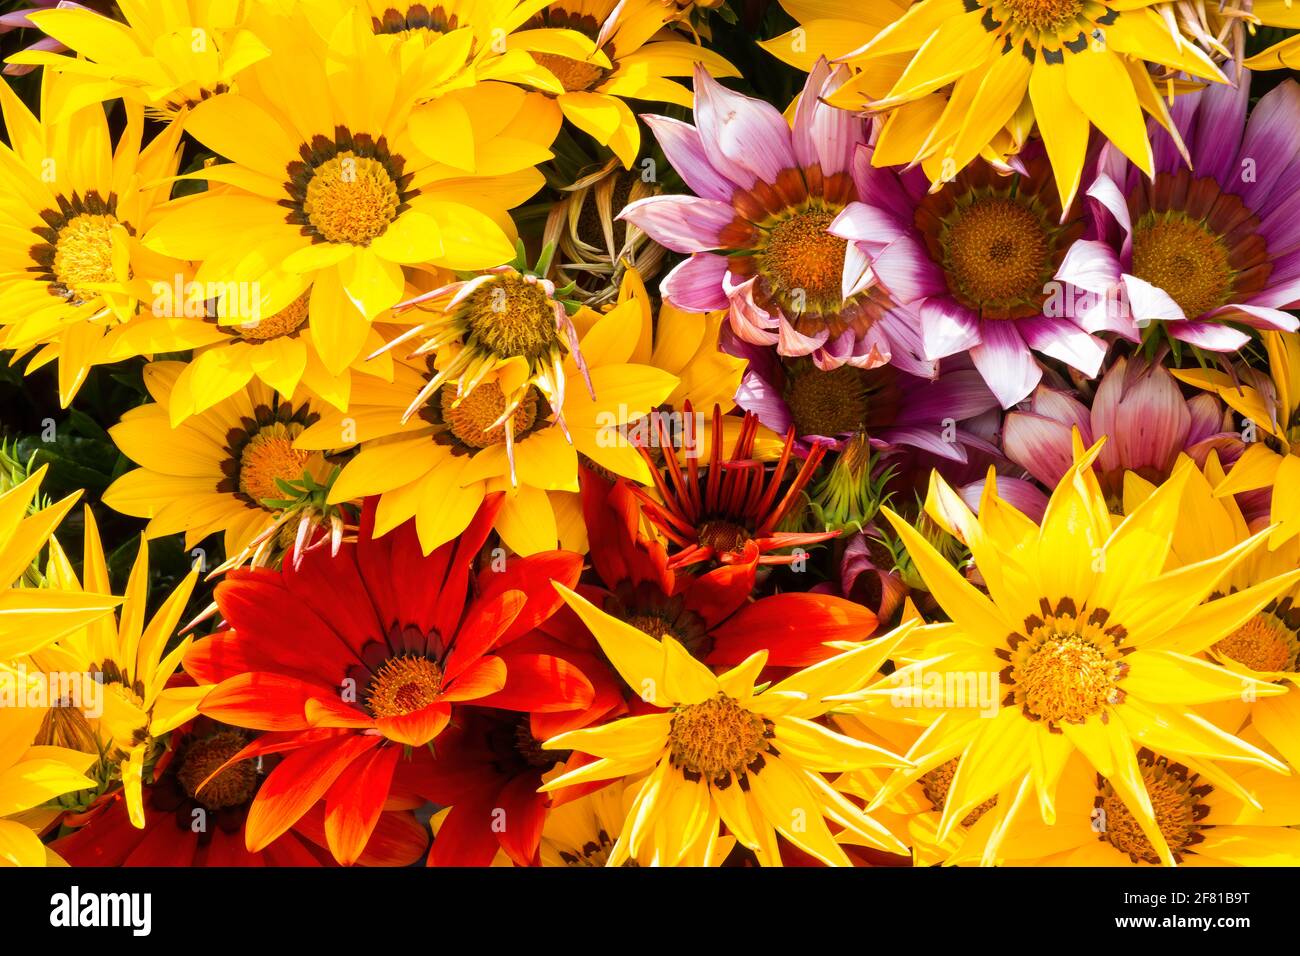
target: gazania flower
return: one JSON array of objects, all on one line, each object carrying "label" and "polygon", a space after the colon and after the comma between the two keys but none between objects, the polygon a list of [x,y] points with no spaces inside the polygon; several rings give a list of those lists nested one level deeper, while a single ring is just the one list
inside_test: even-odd
[{"label": "gazania flower", "polygon": [[485,503],[459,538],[422,557],[413,522],[374,538],[375,503],[368,503],[356,542],[345,542],[336,555],[322,548],[305,553],[296,568],[232,570],[216,590],[216,603],[229,629],[195,644],[185,657],[185,670],[202,684],[215,684],[200,705],[200,713],[234,726],[270,732],[239,751],[239,759],[276,752],[285,755],[251,803],[245,830],[249,852],[261,851],[324,797],[327,844],[337,860],[350,865],[368,843],[407,749],[425,747],[449,725],[458,706],[467,703],[525,712],[583,710],[593,699],[592,685],[575,666],[554,655],[517,651],[510,645],[551,614],[559,603],[550,581],[575,582],[581,558],[561,551],[516,560],[499,572],[488,569],[474,579],[473,597],[469,596],[473,564],[490,531],[500,498]]},{"label": "gazania flower", "polygon": [[[1300,851],[1295,779],[1255,767],[1237,767],[1213,775],[1194,769],[1196,765],[1142,748],[1138,750],[1133,770],[1155,807],[1160,834],[1177,864],[1184,866],[1290,866]],[[1099,774],[1078,755],[1070,760],[1062,774],[1056,824],[1049,826],[1027,815],[1012,825],[1002,847],[1004,865],[1051,866],[1106,866],[1155,865],[1164,861],[1124,798],[1124,786]]]},{"label": "gazania flower", "polygon": [[1271,497],[1269,522],[1273,527],[1270,548],[1300,533],[1300,417],[1300,335],[1265,331],[1262,336],[1268,359],[1267,372],[1245,367],[1232,374],[1213,369],[1185,369],[1172,372],[1178,379],[1216,394],[1227,406],[1245,418],[1244,451],[1215,491],[1221,495],[1267,490]]},{"label": "gazania flower", "polygon": [[845,78],[823,63],[809,75],[792,128],[772,105],[728,90],[698,70],[695,127],[664,117],[646,117],[668,159],[695,196],[653,196],[628,205],[621,215],[669,249],[691,255],[662,281],[663,296],[681,309],[700,312],[729,307],[732,332],[744,342],[775,348],[785,356],[811,356],[821,369],[847,364],[871,367],[890,361],[920,375],[932,369],[919,359],[914,317],[883,293],[860,250],[828,229],[846,205],[865,197],[853,161],[856,147],[866,141],[865,125],[858,116],[823,105],[822,99]]},{"label": "gazania flower", "polygon": [[61,5],[58,9],[29,12],[28,21],[77,55],[67,56],[46,50],[30,50],[11,56],[8,63],[43,67],[85,77],[100,100],[123,97],[166,117],[176,116],[204,100],[231,89],[239,72],[270,55],[270,49],[245,26],[250,4],[215,4],[202,0],[151,0],[147,3],[119,3],[125,23],[78,4]]},{"label": "gazania flower", "polygon": [[673,12],[658,0],[561,0],[545,5],[520,30],[506,38],[507,48],[526,50],[537,64],[539,76],[549,81],[542,88],[563,90],[552,95],[557,108],[572,124],[612,150],[626,168],[631,168],[640,148],[640,133],[635,116],[622,97],[673,103],[690,109],[693,103],[690,90],[670,78],[689,75],[693,67],[719,77],[739,76],[734,67],[714,51],[661,32]]},{"label": "gazania flower", "polygon": [[110,613],[121,601],[106,591],[99,593],[18,586],[49,541],[55,529],[75,503],[80,494],[73,494],[53,505],[39,507],[38,491],[47,468],[43,466],[20,483],[0,493],[0,660],[7,660],[40,649],[61,637]]},{"label": "gazania flower", "polygon": [[545,744],[548,749],[572,749],[600,759],[547,781],[545,791],[585,782],[649,775],[628,812],[630,822],[609,851],[608,865],[617,866],[648,851],[657,865],[675,866],[692,854],[715,860],[720,822],[765,865],[780,865],[777,834],[826,865],[850,865],[826,821],[859,835],[868,845],[898,853],[907,852],[896,837],[829,785],[824,774],[874,766],[902,766],[890,751],[846,738],[815,721],[834,706],[823,698],[841,688],[862,686],[898,643],[899,636],[878,639],[809,667],[762,691],[754,683],[768,661],[764,650],[717,677],[669,635],[657,641],[635,627],[611,617],[565,587],[564,598],[590,628],[610,661],[629,685],[662,710],[560,735]]},{"label": "gazania flower", "polygon": [[1002,176],[982,160],[930,192],[921,170],[892,171],[865,169],[872,147],[862,146],[858,167],[863,176],[862,201],[849,204],[830,227],[834,234],[850,241],[870,259],[871,266],[892,297],[918,310],[925,358],[933,361],[966,351],[1003,407],[1010,407],[1028,395],[1043,375],[1034,351],[1067,363],[1090,377],[1095,376],[1106,353],[1106,344],[1084,330],[1078,316],[1055,313],[1049,300],[1050,284],[1071,242],[1082,234],[1085,225],[1076,205],[1063,211],[1047,188],[1046,162],[1040,151],[1020,156],[1020,172]]},{"label": "gazania flower", "polygon": [[559,410],[548,414],[546,399],[536,387],[526,389],[509,422],[514,436],[509,446],[502,416],[524,369],[517,360],[461,397],[450,383],[440,387],[406,423],[402,419],[439,371],[396,362],[391,385],[372,378],[354,383],[353,401],[346,415],[326,408],[320,421],[297,440],[298,449],[332,449],[360,441],[362,449],[344,468],[331,489],[331,503],[379,494],[376,529],[379,535],[414,516],[423,548],[430,551],[460,534],[488,492],[506,491],[506,498],[496,513],[496,529],[513,552],[527,554],[553,549],[561,532],[548,492],[578,492],[579,454],[615,474],[643,481],[649,478],[646,465],[617,429],[659,405],[678,383],[674,376],[650,366],[628,363],[640,335],[641,310],[630,302],[593,321],[577,347],[566,354],[561,371],[550,379],[581,382],[575,354],[584,356],[595,401],[583,383],[564,390]]},{"label": "gazania flower", "polygon": [[155,402],[129,410],[109,433],[121,451],[140,467],[121,476],[104,493],[104,503],[122,513],[149,519],[145,534],[151,538],[185,531],[187,549],[211,534],[222,531],[225,554],[235,555],[276,519],[277,509],[266,502],[285,498],[282,482],[296,482],[306,473],[323,480],[330,469],[321,455],[294,447],[294,440],[317,418],[312,403],[303,399],[286,402],[259,381],[253,381],[226,400],[172,428],[170,405],[175,385],[186,366],[178,362],[154,362],[144,369],[144,381]]},{"label": "gazania flower", "polygon": [[[1300,40],[1295,36],[1290,36],[1271,46],[1245,61],[1243,65],[1256,70],[1267,70],[1291,67],[1300,62]],[[1284,2],[1252,3],[1250,12],[1252,17],[1266,25],[1293,29],[1300,26],[1300,18],[1293,7]]]},{"label": "gazania flower", "polygon": [[[32,6],[25,8],[20,8],[0,16],[0,35],[19,29],[34,29],[35,25],[28,19],[28,14],[65,4],[67,0],[31,0]],[[43,36],[25,48],[23,52],[34,51],[60,52],[68,48],[51,36]],[[9,64],[2,69],[4,75],[21,76],[31,72],[35,67],[31,65]],[[108,0],[91,0],[82,6],[102,9],[109,6]]]},{"label": "gazania flower", "polygon": [[1071,295],[1075,305],[1086,304],[1081,325],[1090,331],[1113,331],[1135,341],[1153,322],[1173,339],[1215,352],[1235,352],[1251,340],[1239,327],[1296,331],[1300,321],[1282,310],[1300,304],[1300,268],[1292,254],[1300,244],[1300,227],[1288,206],[1300,180],[1293,132],[1300,119],[1300,84],[1288,81],[1262,96],[1247,122],[1251,75],[1242,70],[1237,87],[1213,87],[1177,99],[1172,108],[1174,123],[1190,153],[1191,169],[1170,135],[1152,125],[1155,170],[1138,169],[1109,146],[1103,149],[1098,176],[1089,189],[1095,220],[1092,239],[1078,242],[1069,250],[1056,278],[1093,295]]},{"label": "gazania flower", "polygon": [[[443,135],[448,144],[436,157],[421,151],[413,137],[412,114],[430,69],[453,69],[424,57],[411,64],[401,60],[400,47],[387,48],[341,28],[326,45],[310,26],[289,19],[277,26],[275,56],[246,70],[238,91],[206,99],[187,117],[186,130],[205,146],[231,161],[199,169],[191,176],[229,186],[176,200],[143,240],[150,248],[202,263],[194,281],[232,284],[248,295],[221,297],[219,321],[235,327],[266,317],[284,320],[285,310],[307,293],[307,317],[313,342],[326,370],[338,375],[363,352],[373,320],[402,299],[407,284],[402,266],[428,264],[454,270],[494,267],[512,258],[508,209],[536,191],[543,179],[531,166],[537,155],[522,151],[517,165],[508,153],[490,165],[452,166],[441,158],[456,142],[493,141],[524,106],[525,95],[486,88],[458,124]],[[525,116],[517,137],[550,136]],[[240,223],[241,243],[226,241],[232,221]],[[319,104],[308,114],[299,109],[303,103]]]},{"label": "gazania flower", "polygon": [[0,712],[0,866],[38,867],[62,862],[56,853],[45,846],[25,819],[15,819],[60,796],[94,786],[94,781],[85,774],[95,759],[93,755],[62,747],[31,746],[41,721],[41,708],[13,707]]},{"label": "gazania flower", "polygon": [[[1252,695],[1215,705],[1215,713],[1206,712],[1220,725],[1236,731],[1248,718],[1253,730],[1294,768],[1300,767],[1300,723],[1296,723],[1300,697],[1293,690],[1300,678],[1300,589],[1294,587],[1282,593],[1234,631],[1203,649],[1209,658],[1236,672],[1289,688],[1287,694],[1258,697]],[[1224,469],[1212,451],[1200,470],[1191,470],[1183,509],[1171,545],[1171,566],[1195,565],[1250,538],[1250,524],[1232,495],[1216,496],[1213,489],[1224,480]],[[1300,567],[1300,539],[1290,538],[1274,550],[1257,549],[1217,584],[1213,598],[1231,596]],[[1125,509],[1134,509],[1155,490],[1146,482],[1130,482],[1125,498]]]},{"label": "gazania flower", "polygon": [[87,82],[46,72],[42,78],[40,120],[30,114],[7,83],[0,83],[0,107],[11,145],[0,147],[0,174],[9,185],[0,201],[0,290],[0,345],[21,355],[39,348],[28,367],[28,372],[57,359],[60,402],[66,408],[83,383],[90,367],[109,360],[102,349],[102,338],[112,325],[132,319],[149,290],[149,279],[169,280],[171,265],[141,249],[137,238],[152,225],[178,165],[180,128],[172,123],[142,148],[143,116],[139,107],[126,107],[127,124],[114,147],[104,109],[97,103],[76,108]]},{"label": "gazania flower", "polygon": [[1049,488],[1054,488],[1073,464],[1073,433],[1076,428],[1085,447],[1104,437],[1106,441],[1094,464],[1107,501],[1119,503],[1124,489],[1125,475],[1131,472],[1157,484],[1169,477],[1180,454],[1185,453],[1202,464],[1212,448],[1226,452],[1239,443],[1230,414],[1214,396],[1202,393],[1185,399],[1176,381],[1163,366],[1136,356],[1117,358],[1096,385],[1088,405],[1067,392],[1040,385],[1034,390],[1027,408],[1009,412],[1003,424],[1003,447],[1008,457]]},{"label": "gazania flower", "polygon": [[[318,804],[299,823],[256,853],[245,847],[244,826],[251,804],[278,758],[271,754],[230,762],[255,736],[247,732],[200,717],[171,735],[168,752],[160,759],[143,791],[147,813],[144,829],[133,826],[119,790],[107,795],[87,811],[64,822],[77,828],[52,844],[71,866],[316,866],[332,864],[324,834],[323,812]],[[409,812],[394,811],[381,813],[373,835],[357,862],[363,865],[406,866],[418,859],[426,847],[422,829]]]},{"label": "gazania flower", "polygon": [[[151,619],[148,615],[150,570],[148,544],[142,540],[123,593],[120,613],[105,616],[30,655],[36,675],[81,675],[97,684],[96,700],[52,700],[36,739],[40,744],[64,746],[97,755],[95,773],[99,793],[120,783],[130,821],[136,828],[145,826],[141,781],[157,756],[162,736],[193,717],[201,693],[194,688],[166,688],[191,641],[188,637],[169,649],[199,574],[193,569],[160,605]],[[53,540],[49,583],[69,592],[110,592],[108,566],[96,522],[87,507],[80,581],[63,551]]]},{"label": "gazania flower", "polygon": [[[1035,812],[1049,825],[1060,816],[1059,782],[1067,760],[1076,752],[1110,782],[1162,863],[1173,864],[1175,846],[1163,835],[1157,806],[1138,769],[1139,747],[1154,748],[1200,773],[1223,779],[1217,760],[1283,770],[1285,765],[1261,749],[1218,729],[1191,710],[1195,706],[1247,694],[1274,695],[1280,688],[1190,656],[1236,630],[1300,578],[1300,571],[1262,582],[1230,597],[1203,604],[1219,580],[1265,541],[1262,533],[1210,559],[1182,569],[1165,570],[1187,476],[1184,467],[1116,527],[1091,468],[1100,446],[1084,451],[1054,491],[1040,525],[998,499],[990,481],[977,520],[939,477],[934,480],[931,514],[941,514],[966,543],[989,593],[982,593],[953,568],[917,531],[886,509],[926,585],[953,623],[914,631],[915,642],[894,656],[900,666],[883,692],[865,691],[863,708],[911,708],[928,729],[907,753],[915,766],[895,774],[875,801],[881,804],[925,774],[958,757],[936,837],[944,841],[971,812],[996,795],[980,859],[993,862],[1010,821]],[[950,689],[938,701],[925,699],[935,685]]]},{"label": "gazania flower", "polygon": [[[827,449],[825,445],[814,445],[803,459],[788,487],[781,489],[794,449],[793,427],[787,432],[782,454],[769,475],[768,463],[754,456],[754,441],[759,425],[757,416],[747,412],[730,453],[724,451],[723,417],[718,406],[714,406],[707,462],[703,470],[696,456],[687,455],[685,470],[678,456],[666,456],[662,475],[649,449],[639,449],[652,473],[658,498],[638,486],[631,489],[641,501],[646,518],[677,548],[668,565],[673,568],[714,560],[723,564],[752,561],[751,544],[757,548],[759,564],[790,564],[798,555],[772,552],[819,543],[835,536],[836,531],[804,533],[777,530],[785,518],[793,512]],[[662,420],[654,421],[661,437],[656,446],[664,448],[674,447]],[[694,414],[688,402],[683,411],[688,418]]]},{"label": "gazania flower", "polygon": [[1153,173],[1152,152],[1144,120],[1144,111],[1168,126],[1168,113],[1146,64],[1151,63],[1198,78],[1227,82],[1210,57],[1184,36],[1173,17],[1164,19],[1151,8],[1158,0],[1083,3],[1072,0],[971,0],[958,9],[950,0],[923,0],[845,59],[866,74],[879,62],[904,57],[910,62],[888,92],[870,103],[871,110],[884,111],[937,96],[943,88],[953,85],[947,101],[931,112],[930,125],[937,125],[936,138],[952,137],[942,156],[950,173],[960,172],[1010,120],[1029,110],[1022,123],[1034,121],[1050,156],[1062,209],[1071,206],[1081,181],[1090,129],[1094,125],[1149,176]]}]

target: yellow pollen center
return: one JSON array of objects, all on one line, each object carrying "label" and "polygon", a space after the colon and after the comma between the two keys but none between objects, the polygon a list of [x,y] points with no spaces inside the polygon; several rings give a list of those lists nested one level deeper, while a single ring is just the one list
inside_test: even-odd
[{"label": "yellow pollen center", "polygon": [[1011,21],[1021,28],[1042,33],[1057,33],[1076,21],[1082,12],[1084,4],[1081,0],[1003,0]]},{"label": "yellow pollen center", "polygon": [[833,210],[814,208],[796,214],[779,222],[770,230],[759,256],[759,266],[784,310],[790,313],[836,311],[842,304],[842,283],[847,241],[826,232],[837,215]]},{"label": "yellow pollen center", "polygon": [[436,661],[420,656],[407,655],[392,658],[385,663],[372,680],[367,693],[367,705],[372,715],[377,718],[404,716],[418,711],[436,701],[441,687],[442,672]]},{"label": "yellow pollen center", "polygon": [[288,305],[270,316],[235,327],[240,337],[246,341],[262,342],[285,336],[297,331],[308,320],[310,289]]},{"label": "yellow pollen center", "polygon": [[1117,681],[1124,672],[1124,666],[1088,636],[1074,633],[1054,632],[1045,637],[1014,667],[1011,677],[1019,698],[1029,715],[1054,723],[1063,722],[1079,723],[1091,716],[1101,713],[1106,704],[1115,702]]},{"label": "yellow pollen center", "polygon": [[1163,290],[1174,299],[1190,320],[1226,302],[1232,289],[1234,274],[1225,245],[1203,224],[1178,213],[1155,214],[1150,212],[1135,227],[1133,238],[1132,265],[1134,275]]},{"label": "yellow pollen center", "polygon": [[260,504],[266,499],[281,499],[285,494],[276,480],[295,481],[301,478],[304,470],[314,458],[315,453],[294,448],[293,441],[302,430],[301,426],[275,423],[262,428],[249,439],[240,454],[238,472],[238,488],[245,496]]},{"label": "yellow pollen center", "polygon": [[947,277],[951,292],[972,308],[996,310],[1005,309],[1043,296],[1045,283],[1052,272],[1049,238],[1040,216],[1023,203],[1012,197],[997,196],[978,199],[958,210],[954,219],[946,225],[942,239]]},{"label": "yellow pollen center", "polygon": [[533,59],[541,66],[552,73],[561,84],[566,92],[579,92],[592,90],[606,74],[606,70],[593,64],[558,54],[543,52],[531,52]]},{"label": "yellow pollen center", "polygon": [[[476,449],[506,443],[506,423],[493,425],[505,412],[506,400],[498,382],[484,382],[457,403],[454,389],[448,388],[441,389],[439,399],[443,419],[456,439],[464,445]],[[512,414],[515,437],[524,434],[534,425],[537,415],[537,391],[530,388]]]},{"label": "yellow pollen center", "polygon": [[[919,781],[925,795],[936,811],[942,812],[959,762],[958,758],[953,758],[923,775]],[[961,822],[963,826],[971,826],[985,813],[996,805],[997,799],[995,795],[971,810]]]},{"label": "yellow pollen center", "polygon": [[530,281],[519,275],[507,274],[484,283],[467,298],[462,308],[468,331],[487,351],[502,357],[521,356],[534,361],[561,346],[557,324],[557,303],[550,298],[539,283]]},{"label": "yellow pollen center", "polygon": [[680,708],[672,717],[668,743],[672,762],[675,766],[713,781],[744,774],[766,748],[768,726],[762,717],[744,708],[732,698],[721,693],[701,703]]},{"label": "yellow pollen center", "polygon": [[101,293],[86,287],[90,284],[115,282],[117,276],[113,263],[111,230],[119,222],[113,215],[84,213],[74,217],[58,230],[52,267],[55,277],[77,304],[93,300]]},{"label": "yellow pollen center", "polygon": [[1291,672],[1297,669],[1297,658],[1300,654],[1300,644],[1295,633],[1285,626],[1279,619],[1268,613],[1259,613],[1231,634],[1214,643],[1213,651],[1257,672]]},{"label": "yellow pollen center", "polygon": [[863,370],[849,365],[843,365],[835,369],[824,371],[812,368],[791,378],[786,398],[799,435],[817,435],[831,437],[860,429],[866,421],[869,410]]},{"label": "yellow pollen center", "polygon": [[396,218],[400,199],[397,185],[382,162],[375,159],[356,155],[351,151],[343,151],[316,167],[306,189],[303,210],[312,226],[328,241],[364,245],[383,233]]},{"label": "yellow pollen center", "polygon": [[[1160,832],[1177,860],[1203,838],[1201,831],[1207,827],[1199,823],[1209,814],[1209,807],[1199,801],[1213,789],[1208,785],[1199,784],[1199,777],[1180,765],[1170,764],[1162,758],[1153,760],[1139,758],[1139,764]],[[1102,839],[1129,856],[1132,862],[1161,863],[1160,857],[1131,812],[1107,780],[1099,778],[1093,824]]]},{"label": "yellow pollen center", "polygon": [[244,747],[247,742],[242,734],[230,730],[194,743],[187,749],[177,777],[185,792],[208,809],[213,811],[242,804],[251,799],[257,787],[257,773],[255,761],[244,760],[223,770],[204,785],[204,781]]}]

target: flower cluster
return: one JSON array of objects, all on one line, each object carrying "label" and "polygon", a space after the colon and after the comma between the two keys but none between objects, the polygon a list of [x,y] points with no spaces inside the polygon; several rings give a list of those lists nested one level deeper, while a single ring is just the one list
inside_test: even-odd
[{"label": "flower cluster", "polygon": [[767,866],[1300,864],[1300,149],[1300,14],[1283,2],[1170,3],[1165,0],[785,0],[732,7],[714,0],[241,0],[44,4],[1,16],[0,160],[0,590],[0,864],[102,866]]}]

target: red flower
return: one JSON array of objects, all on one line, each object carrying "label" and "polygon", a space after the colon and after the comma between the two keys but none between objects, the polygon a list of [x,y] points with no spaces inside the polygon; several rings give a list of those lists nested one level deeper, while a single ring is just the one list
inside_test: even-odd
[{"label": "red flower", "polygon": [[[249,807],[275,758],[268,758],[260,768],[254,759],[229,764],[227,759],[242,749],[250,739],[250,734],[201,717],[173,733],[169,749],[155,766],[153,782],[145,785],[145,827],[132,826],[120,788],[102,798],[86,812],[64,821],[79,828],[53,843],[53,849],[73,866],[308,866],[334,864],[325,847],[322,806],[318,805],[297,824],[258,852],[250,852],[245,846],[244,827]],[[408,812],[384,812],[358,861],[364,865],[405,866],[419,858],[426,845],[425,829]]]},{"label": "red flower", "polygon": [[[644,507],[647,516],[667,539],[679,548],[668,563],[673,568],[714,560],[724,564],[750,562],[755,548],[759,564],[791,564],[797,556],[770,553],[782,549],[822,542],[837,535],[839,531],[806,533],[777,532],[776,528],[798,503],[803,489],[812,478],[827,449],[822,444],[813,445],[784,493],[780,491],[795,445],[794,427],[787,433],[782,454],[770,476],[765,462],[751,457],[759,423],[756,415],[747,412],[730,456],[723,458],[724,429],[720,407],[714,406],[709,461],[703,473],[696,458],[688,454],[685,474],[675,454],[666,455],[662,474],[648,447],[638,449],[649,465],[661,502],[646,489],[632,487]],[[660,417],[653,418],[659,434],[652,445],[666,449],[674,448],[667,426]],[[693,413],[688,401],[682,411],[689,420]]]},{"label": "red flower", "polygon": [[367,501],[356,542],[347,543],[333,556],[324,548],[306,552],[298,568],[234,570],[216,590],[216,604],[231,629],[196,644],[185,656],[185,669],[201,683],[216,683],[199,710],[232,725],[269,732],[243,750],[240,757],[279,752],[284,758],[268,777],[251,806],[246,829],[249,850],[260,850],[291,827],[323,797],[325,839],[337,860],[355,862],[381,815],[404,751],[430,743],[447,726],[456,707],[468,701],[502,709],[542,712],[582,711],[592,705],[593,685],[567,660],[514,643],[553,613],[561,601],[551,582],[576,583],[582,565],[579,555],[558,551],[533,555],[475,575],[473,567],[502,501],[491,495],[459,538],[423,556],[413,521],[373,539],[375,501]]}]

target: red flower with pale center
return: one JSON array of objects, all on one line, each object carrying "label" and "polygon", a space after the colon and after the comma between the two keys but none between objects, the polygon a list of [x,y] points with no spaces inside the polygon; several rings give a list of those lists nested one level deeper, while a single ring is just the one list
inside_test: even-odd
[{"label": "red flower with pale center", "polygon": [[[730,455],[723,458],[723,418],[720,407],[714,406],[709,460],[704,470],[687,448],[685,471],[675,455],[667,454],[662,473],[649,448],[638,449],[649,465],[661,502],[647,490],[633,486],[632,491],[641,499],[646,515],[669,541],[680,549],[667,562],[671,569],[713,560],[726,564],[751,562],[750,545],[756,546],[759,564],[792,564],[798,554],[773,554],[779,550],[822,542],[838,535],[838,531],[806,533],[779,532],[777,527],[796,505],[826,451],[825,445],[814,444],[783,494],[781,488],[791,459],[796,437],[793,425],[786,434],[783,452],[770,475],[767,463],[752,456],[759,423],[756,415],[747,412]],[[675,448],[664,420],[655,416],[654,423],[659,433],[652,445],[666,449]],[[689,402],[684,402],[683,414],[688,421],[694,413]]]},{"label": "red flower with pale center", "polygon": [[459,538],[423,556],[413,521],[374,539],[375,500],[366,502],[357,539],[332,555],[323,547],[306,553],[297,568],[234,570],[216,590],[216,603],[230,629],[195,644],[185,657],[185,669],[201,683],[215,684],[199,711],[231,725],[269,732],[243,749],[236,759],[270,753],[285,754],[252,802],[245,831],[250,851],[264,848],[324,798],[326,840],[336,860],[352,864],[358,857],[389,798],[404,751],[429,744],[449,724],[455,707],[469,701],[495,708],[546,713],[588,709],[595,693],[589,680],[568,660],[514,644],[552,614],[562,601],[551,582],[576,583],[583,559],[559,550],[474,570],[501,503],[500,495],[489,497]]},{"label": "red flower with pale center", "polygon": [[[276,758],[228,763],[228,759],[246,746],[252,735],[201,716],[172,734],[169,748],[154,767],[153,782],[144,786],[145,826],[139,829],[131,823],[122,790],[116,790],[97,801],[84,813],[66,818],[64,822],[78,829],[54,842],[52,848],[73,866],[318,866],[334,864],[326,848],[323,807],[318,803],[297,824],[257,853],[247,850],[243,830],[249,807]],[[409,811],[383,812],[358,862],[370,866],[406,866],[418,859],[428,841],[424,829]]]}]

